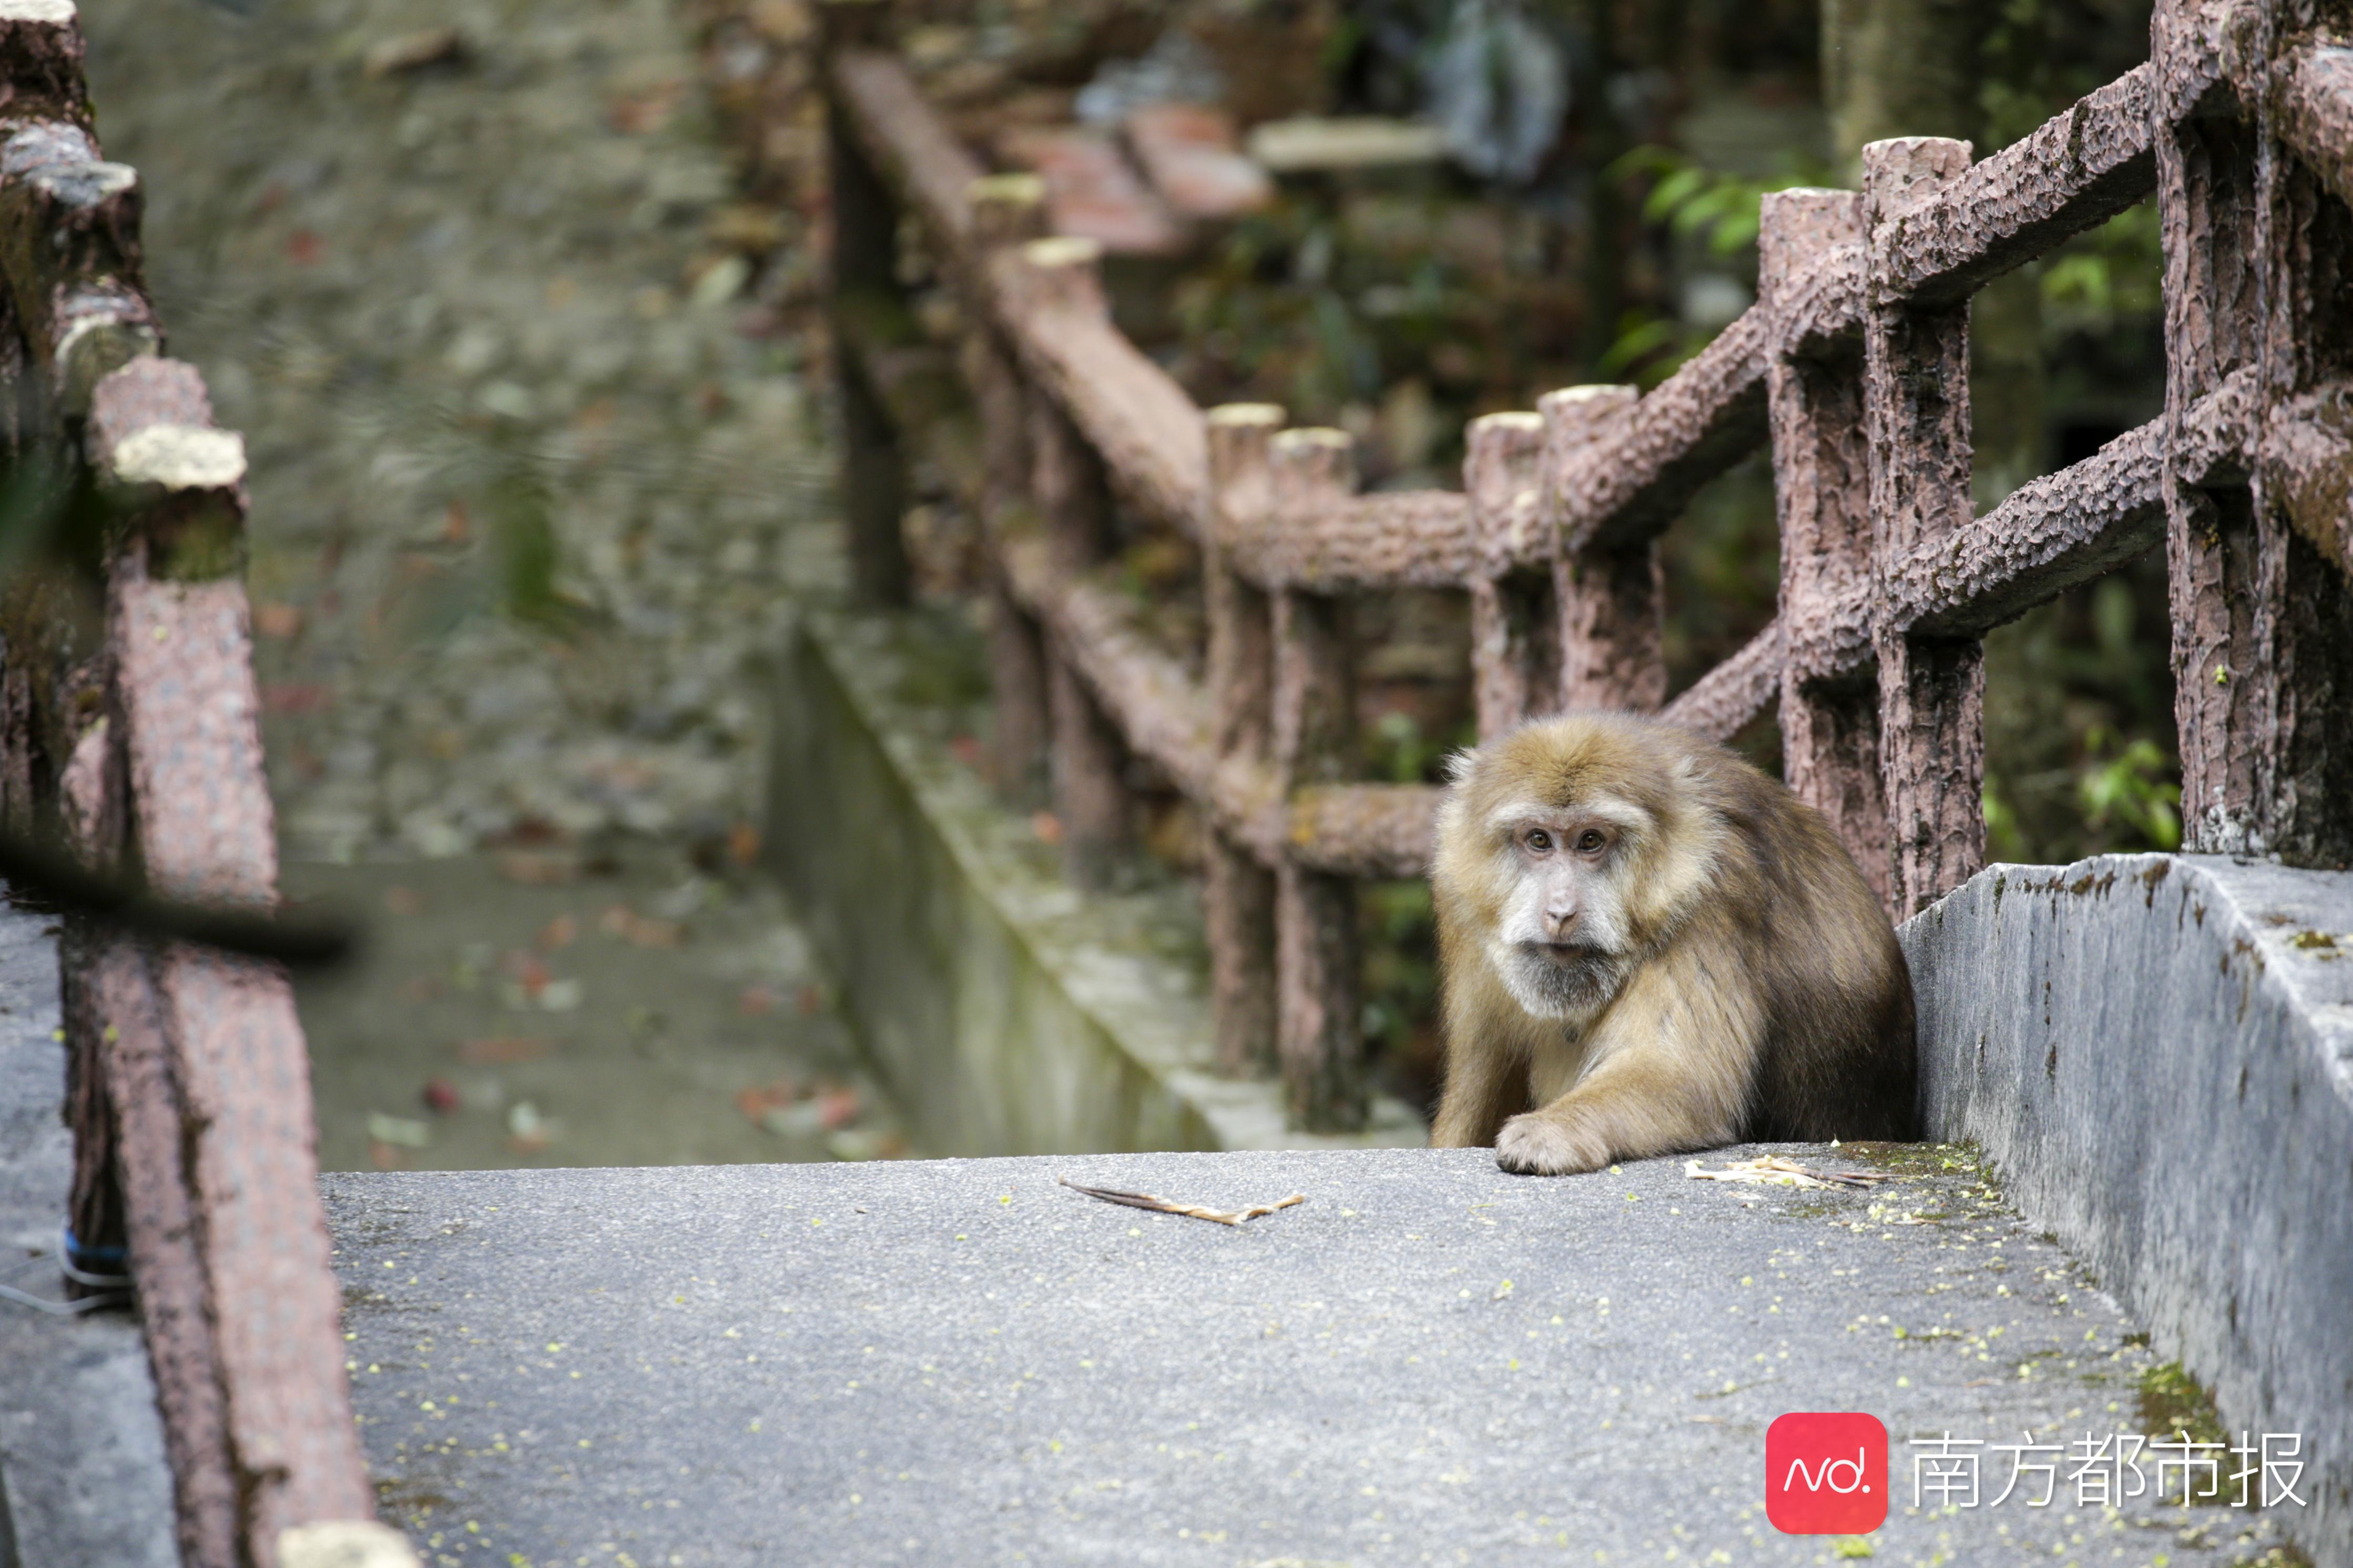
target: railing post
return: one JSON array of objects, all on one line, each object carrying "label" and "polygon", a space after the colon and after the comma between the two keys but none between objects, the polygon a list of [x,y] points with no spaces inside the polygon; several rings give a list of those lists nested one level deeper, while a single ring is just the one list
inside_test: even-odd
[{"label": "railing post", "polygon": [[[1351,879],[1312,871],[1288,858],[1277,872],[1278,1049],[1290,1113],[1295,1124],[1314,1131],[1361,1128],[1366,1113],[1356,888]],[[1287,590],[1274,596],[1271,737],[1276,774],[1286,796],[1301,785],[1343,781],[1353,769],[1355,704],[1349,604],[1342,598]],[[1356,487],[1353,445],[1344,431],[1306,427],[1280,433],[1270,444],[1276,517],[1287,528],[1311,527],[1345,503]]]},{"label": "railing post", "polygon": [[[1014,514],[1029,511],[1033,474],[1026,413],[1030,395],[1016,358],[982,310],[982,301],[969,299],[961,367],[979,417],[984,467],[981,521],[989,556],[985,573],[992,700],[987,760],[991,781],[1009,802],[1026,810],[1044,804],[1049,726],[1046,653],[1040,628],[1018,604],[1008,586],[1001,554],[1007,523]],[[1016,174],[982,178],[971,187],[975,271],[986,268],[993,252],[1042,237],[1046,222],[1043,183],[1034,175]]]},{"label": "railing post", "polygon": [[823,0],[820,8],[820,79],[826,93],[831,238],[829,278],[833,371],[844,424],[840,484],[854,590],[862,602],[885,606],[903,605],[910,598],[911,575],[901,529],[905,504],[903,462],[887,410],[857,360],[848,319],[859,292],[895,298],[900,292],[897,272],[898,205],[889,187],[867,159],[832,77],[832,63],[841,50],[879,45],[889,18],[886,0]]},{"label": "railing post", "polygon": [[[2221,102],[2211,114],[2176,102],[2156,136],[2168,363],[2164,491],[2185,850],[2280,856],[2290,863],[2333,867],[2353,859],[2353,755],[2344,738],[2353,720],[2353,600],[2339,566],[2295,529],[2251,453],[2209,475],[2183,471],[2183,422],[2189,406],[2241,370],[2256,377],[2244,426],[2252,437],[2317,364],[2342,366],[2344,344],[2317,342],[2328,313],[2315,311],[2310,283],[2322,258],[2343,242],[2312,233],[2312,219],[2331,204],[2309,172],[2275,144],[2266,159],[2253,104]],[[2211,7],[2161,0],[2151,30],[2159,79],[2224,100],[2229,88],[2203,82],[2219,53]]]},{"label": "railing post", "polygon": [[1484,566],[1469,584],[1472,622],[1472,660],[1477,732],[1482,741],[1553,707],[1560,686],[1558,619],[1549,574],[1515,568],[1513,563],[1541,522],[1540,485],[1545,425],[1540,414],[1513,411],[1482,416],[1467,426],[1464,481]]},{"label": "railing post", "polygon": [[[1861,353],[1854,343],[1841,344],[1822,359],[1791,355],[1777,322],[1767,374],[1779,546],[1778,617],[1786,650],[1778,710],[1786,779],[1794,794],[1824,815],[1884,905],[1890,901],[1889,833],[1879,751],[1879,701],[1875,680],[1867,673],[1835,678],[1837,608],[1870,574],[1873,545]],[[1769,311],[1792,283],[1824,265],[1831,250],[1862,237],[1862,197],[1848,191],[1801,190],[1767,194],[1760,216],[1760,298]]]},{"label": "railing post", "polygon": [[[1248,532],[1265,526],[1272,503],[1269,445],[1286,416],[1276,405],[1243,404],[1216,407],[1207,414],[1212,508],[1211,526],[1202,556],[1208,628],[1207,671],[1219,759],[1262,759],[1269,753],[1273,677],[1269,597],[1231,569],[1230,552]],[[1221,1070],[1236,1076],[1277,1065],[1276,876],[1221,830],[1212,827],[1206,837],[1204,903],[1209,955],[1213,1016]]]},{"label": "railing post", "polygon": [[[1923,307],[1881,297],[1880,225],[1904,206],[1962,174],[1970,160],[1968,142],[1915,136],[1872,142],[1862,152],[1866,266],[1864,401],[1875,559],[1881,568],[1972,521],[1968,303]],[[1982,644],[1977,641],[1917,638],[1883,623],[1873,630],[1880,671],[1881,752],[1885,803],[1892,830],[1890,888],[1893,912],[1900,920],[1921,910],[1972,876],[1983,861]]]},{"label": "railing post", "polygon": [[1557,390],[1538,400],[1545,428],[1543,491],[1547,499],[1548,527],[1556,541],[1554,579],[1559,632],[1559,705],[1565,709],[1620,709],[1654,711],[1666,697],[1662,646],[1663,594],[1662,567],[1655,540],[1624,549],[1599,548],[1570,553],[1556,543],[1566,531],[1556,500],[1566,492],[1560,479],[1575,451],[1593,441],[1610,417],[1637,401],[1635,388],[1611,385],[1588,385]]},{"label": "railing post", "polygon": [[[1125,780],[1126,749],[1123,737],[1068,659],[1050,648],[1048,679],[1053,793],[1067,872],[1080,887],[1106,887],[1131,836],[1132,808]],[[1103,561],[1113,542],[1111,498],[1102,461],[1068,416],[1041,389],[1033,388],[1026,405],[1033,489],[1052,560],[1064,575],[1082,574]],[[1057,237],[1033,241],[1021,248],[1040,299],[1100,301],[1099,247],[1085,239]]]}]

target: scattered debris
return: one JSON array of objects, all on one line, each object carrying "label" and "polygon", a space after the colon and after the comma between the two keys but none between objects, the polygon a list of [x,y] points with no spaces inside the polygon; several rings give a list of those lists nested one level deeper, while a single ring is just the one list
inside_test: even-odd
[{"label": "scattered debris", "polygon": [[1155,1195],[1071,1183],[1067,1178],[1057,1176],[1058,1184],[1087,1196],[1111,1204],[1198,1218],[1229,1226],[1239,1226],[1250,1219],[1304,1203],[1304,1194],[1295,1194],[1272,1203],[1254,1205],[1237,1211],[1219,1211],[1200,1205],[1181,1204]]},{"label": "scattered debris", "polygon": [[1732,1163],[1717,1172],[1703,1169],[1698,1161],[1686,1162],[1685,1172],[1687,1178],[1741,1184],[1820,1188],[1837,1186],[1865,1188],[1899,1179],[1894,1173],[1856,1171],[1816,1171],[1779,1155],[1767,1155]]}]

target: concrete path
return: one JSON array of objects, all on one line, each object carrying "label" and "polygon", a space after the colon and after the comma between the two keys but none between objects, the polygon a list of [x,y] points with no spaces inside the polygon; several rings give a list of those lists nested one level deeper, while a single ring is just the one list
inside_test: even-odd
[{"label": "concrete path", "polygon": [[[2063,1463],[2052,1507],[2031,1469],[2000,1506],[2010,1458],[1984,1448],[1978,1509],[1914,1508],[1912,1436],[2061,1443],[2138,1427],[2137,1381],[2151,1359],[2116,1308],[2059,1249],[2025,1230],[1960,1151],[1906,1151],[1907,1178],[1874,1191],[1780,1191],[1690,1180],[1672,1159],[1563,1182],[1505,1177],[1482,1152],[1366,1151],[579,1172],[331,1175],[326,1184],[346,1295],[355,1399],[388,1512],[437,1564],[1127,1563],[1811,1563],[1870,1554],[1888,1563],[2228,1564],[2259,1556],[2273,1528],[2233,1508],[2078,1508]],[[1867,1543],[1778,1535],[1762,1513],[1764,1429],[1788,1410],[1870,1411],[1889,1427],[1895,1512]],[[1305,1193],[1305,1205],[1236,1228],[1100,1205],[1055,1185],[1056,1174],[1228,1206]],[[1852,1165],[1851,1151],[1801,1148],[1810,1163]]]},{"label": "concrete path", "polygon": [[[55,1317],[12,1300],[0,1299],[0,1568],[169,1568],[175,1563],[171,1493],[148,1359],[137,1322],[127,1311],[107,1310],[79,1317]],[[52,1302],[65,1299],[57,1255],[71,1171],[71,1144],[59,1115],[64,1086],[64,1048],[59,1039],[55,919],[0,903],[0,1284]]]}]

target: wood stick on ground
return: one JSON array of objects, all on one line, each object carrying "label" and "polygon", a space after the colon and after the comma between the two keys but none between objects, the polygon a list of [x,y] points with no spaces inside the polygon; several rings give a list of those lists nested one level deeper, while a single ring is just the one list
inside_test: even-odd
[{"label": "wood stick on ground", "polygon": [[1076,1184],[1058,1175],[1058,1184],[1092,1198],[1116,1205],[1198,1218],[1234,1226],[1248,1221],[1304,1202],[1304,1194],[1295,1194],[1273,1203],[1252,1205],[1238,1211],[1219,1211],[1201,1205],[1182,1204],[1150,1194]]}]

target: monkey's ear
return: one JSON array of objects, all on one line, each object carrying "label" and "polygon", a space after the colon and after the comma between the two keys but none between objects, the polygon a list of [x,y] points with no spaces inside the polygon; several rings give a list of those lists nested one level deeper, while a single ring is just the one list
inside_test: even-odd
[{"label": "monkey's ear", "polygon": [[1462,748],[1447,758],[1443,767],[1449,783],[1460,783],[1468,777],[1476,766],[1480,759],[1478,751],[1474,748]]}]

